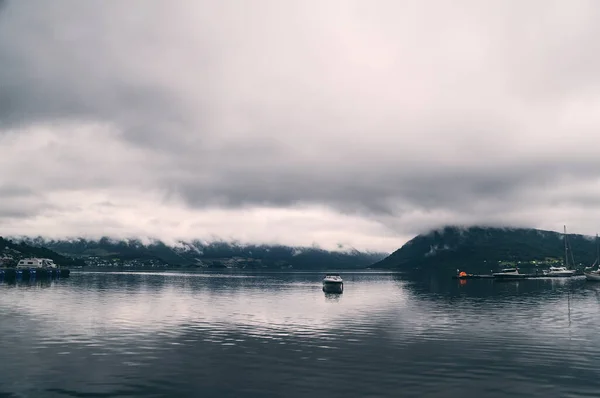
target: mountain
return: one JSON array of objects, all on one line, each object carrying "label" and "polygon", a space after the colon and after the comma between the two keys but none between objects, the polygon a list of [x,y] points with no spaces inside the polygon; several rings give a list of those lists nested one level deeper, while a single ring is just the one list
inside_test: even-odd
[{"label": "mountain", "polygon": [[66,256],[70,256],[85,260],[88,265],[105,266],[113,265],[166,266],[219,268],[266,268],[279,269],[284,268],[305,269],[342,269],[366,267],[384,258],[388,253],[361,252],[354,249],[343,251],[329,251],[312,247],[294,247],[279,245],[244,245],[226,242],[202,242],[198,240],[187,242],[180,241],[173,245],[169,245],[161,241],[143,242],[137,239],[119,240],[104,237],[98,240],[90,240],[81,238],[68,240],[49,240],[39,237],[35,238],[19,238],[24,242],[33,246],[48,248]]},{"label": "mountain", "polygon": [[[400,269],[406,271],[433,272],[454,272],[458,269],[473,273],[489,273],[498,269],[503,265],[518,265],[522,268],[534,268],[551,264],[562,264],[565,255],[563,234],[558,232],[521,228],[463,227],[448,226],[415,237],[390,255],[372,266],[372,268]],[[591,265],[597,256],[595,238],[583,235],[567,234],[567,240],[570,247],[568,263],[572,264],[571,255],[574,259],[576,269]]]},{"label": "mountain", "polygon": [[85,263],[80,259],[74,259],[70,257],[59,254],[54,251],[47,248],[29,245],[24,242],[17,242],[0,237],[0,258],[2,258],[2,265],[15,265],[22,258],[34,257],[47,258],[52,259],[57,264],[64,267],[81,266]]}]

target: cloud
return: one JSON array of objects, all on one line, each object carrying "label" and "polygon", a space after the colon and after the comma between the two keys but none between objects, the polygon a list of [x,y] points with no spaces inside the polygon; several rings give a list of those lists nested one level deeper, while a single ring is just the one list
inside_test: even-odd
[{"label": "cloud", "polygon": [[598,128],[600,124],[600,57],[595,49],[600,27],[600,6],[591,0],[563,3],[505,1],[501,2],[381,1],[368,4],[358,1],[267,1],[246,5],[234,2],[56,1],[52,3],[8,1],[0,11],[0,167],[11,172],[0,174],[0,228],[7,231],[49,234],[143,234],[166,238],[218,236],[334,246],[340,243],[393,250],[413,234],[446,223],[506,224],[558,229],[567,222],[574,232],[595,233],[597,228],[589,217],[598,207],[600,168]]}]

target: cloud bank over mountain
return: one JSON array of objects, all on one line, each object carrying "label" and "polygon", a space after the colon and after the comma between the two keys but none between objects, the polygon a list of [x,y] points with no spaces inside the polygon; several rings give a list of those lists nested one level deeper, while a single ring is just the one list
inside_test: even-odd
[{"label": "cloud bank over mountain", "polygon": [[3,235],[90,236],[152,236],[168,240],[215,237],[253,242],[334,247],[341,243],[362,249],[393,250],[416,233],[445,224],[482,224],[527,226],[558,230],[566,223],[573,232],[595,234],[598,223],[590,216],[600,208],[600,81],[597,37],[600,33],[600,5],[595,2],[439,1],[265,1],[258,3],[221,2],[73,1],[0,1],[0,220]]}]

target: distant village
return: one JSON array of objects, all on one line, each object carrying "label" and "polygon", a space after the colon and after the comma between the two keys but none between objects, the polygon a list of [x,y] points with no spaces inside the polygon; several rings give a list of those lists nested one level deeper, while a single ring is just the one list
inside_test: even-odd
[{"label": "distant village", "polygon": [[[86,267],[93,268],[109,268],[113,267],[136,268],[168,268],[181,267],[181,265],[172,265],[168,264],[163,261],[155,259],[145,259],[123,260],[117,258],[113,259],[108,259],[100,257],[88,257],[85,259]],[[234,257],[232,258],[206,259],[199,260],[194,264],[189,266],[197,268],[229,268],[233,269],[256,268],[268,268],[258,259],[240,257]],[[278,267],[289,269],[293,267],[283,262],[282,262]]]},{"label": "distant village", "polygon": [[[97,268],[129,268],[133,269],[142,268],[163,269],[183,267],[180,265],[173,265],[157,259],[130,259],[126,260],[118,258],[113,258],[109,259],[95,256],[86,256],[84,259],[85,267],[90,269]],[[266,268],[267,266],[257,259],[238,257],[232,258],[206,259],[199,260],[194,264],[189,266],[197,268],[230,268],[234,269],[255,268]],[[20,259],[25,258],[20,252],[16,251],[12,254],[10,249],[7,247],[2,257],[0,257],[0,267],[14,267]],[[283,262],[278,267],[288,269],[293,267]]]}]

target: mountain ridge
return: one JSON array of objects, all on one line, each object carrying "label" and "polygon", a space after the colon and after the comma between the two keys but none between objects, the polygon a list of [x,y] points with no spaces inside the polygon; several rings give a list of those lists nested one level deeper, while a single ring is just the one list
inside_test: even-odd
[{"label": "mountain ridge", "polygon": [[342,247],[337,251],[327,250],[316,247],[298,247],[282,245],[250,244],[237,242],[215,241],[210,242],[198,240],[185,241],[181,240],[169,244],[157,239],[129,238],[125,239],[113,238],[107,236],[96,239],[78,238],[59,239],[21,236],[14,238],[33,246],[45,247],[67,256],[84,259],[88,265],[104,266],[135,262],[140,265],[222,268],[296,268],[300,269],[343,268],[365,268],[385,257],[389,253],[383,253],[366,251],[362,252],[350,247]]},{"label": "mountain ridge", "polygon": [[[432,272],[430,271],[453,272],[459,269],[475,273],[488,273],[496,270],[504,264],[518,265],[527,268],[534,268],[551,264],[562,264],[565,254],[563,234],[558,232],[531,228],[474,226],[468,227],[448,225],[416,236],[384,259],[372,265],[372,268],[395,269],[409,271]],[[580,234],[566,234],[569,245],[569,263],[574,257],[576,269],[591,265],[596,257],[596,245],[594,237]]]}]

